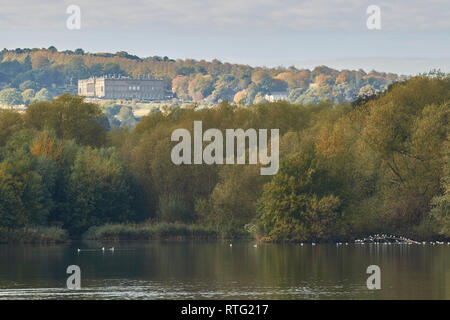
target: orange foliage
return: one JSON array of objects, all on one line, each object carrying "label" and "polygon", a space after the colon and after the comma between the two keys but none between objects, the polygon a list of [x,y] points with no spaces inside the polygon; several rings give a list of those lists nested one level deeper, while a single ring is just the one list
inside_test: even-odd
[{"label": "orange foliage", "polygon": [[325,130],[318,138],[316,143],[317,151],[326,157],[331,157],[342,151],[344,146],[342,139],[334,130],[332,132]]},{"label": "orange foliage", "polygon": [[246,89],[242,90],[236,93],[233,100],[237,104],[241,103],[245,98],[247,93]]},{"label": "orange foliage", "polygon": [[53,160],[58,163],[63,163],[62,145],[56,141],[53,137],[49,136],[47,132],[43,131],[38,138],[34,140],[30,148],[30,152],[33,156],[38,157],[48,158]]}]

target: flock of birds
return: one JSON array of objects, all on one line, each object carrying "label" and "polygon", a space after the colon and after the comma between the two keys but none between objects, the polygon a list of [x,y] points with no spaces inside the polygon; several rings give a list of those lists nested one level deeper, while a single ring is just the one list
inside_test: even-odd
[{"label": "flock of birds", "polygon": [[[103,252],[108,251],[114,252],[115,250],[115,248],[113,247],[106,249],[104,248],[106,247],[101,247],[103,248],[99,249],[100,250]],[[83,251],[97,251],[99,250],[97,249],[82,249],[78,248],[77,251],[79,253]]]},{"label": "flock of birds", "polygon": [[[376,234],[365,238],[359,239],[354,240],[354,244],[382,244],[386,245],[397,244],[405,244],[409,245],[413,244],[424,245],[428,244],[431,245],[443,245],[445,244],[450,245],[450,242],[438,241],[430,241],[428,242],[424,241],[420,242],[402,236],[398,236],[387,234]],[[343,245],[348,246],[350,242],[336,242],[336,246],[341,246]],[[317,246],[315,242],[309,243],[313,246]],[[306,243],[299,243],[300,246],[304,246]],[[257,244],[254,244],[253,247],[257,248]],[[232,247],[232,244],[229,245]]]},{"label": "flock of birds", "polygon": [[[256,244],[254,244],[253,247],[256,248],[259,246]],[[232,243],[230,243],[229,246],[232,247]]]},{"label": "flock of birds", "polygon": [[[386,234],[375,234],[377,235],[366,237],[368,238],[359,239],[355,240],[355,243],[361,244],[368,243],[374,243],[393,244],[391,243],[398,244],[419,244],[423,245],[427,244],[436,245],[442,245],[446,243],[443,241],[428,241],[430,242],[423,241],[421,242],[410,239],[402,236],[398,236]],[[447,245],[450,245],[450,242],[447,242]]]},{"label": "flock of birds", "polygon": [[[407,245],[415,244],[424,245],[428,244],[433,245],[443,245],[446,243],[442,241],[432,241],[428,242],[424,241],[420,242],[409,239],[405,237],[385,234],[375,234],[377,235],[370,236],[366,238],[361,239],[357,239],[353,242],[356,244],[364,244],[369,243],[389,245],[394,244],[409,244]],[[99,249],[82,249],[78,248],[77,251],[79,253],[83,251],[97,251],[99,250],[103,252],[108,251],[114,252],[115,248],[113,247],[106,249],[103,247]],[[336,245],[337,246],[345,245],[348,246],[350,242],[337,242]],[[316,246],[316,242],[311,242],[311,246]],[[254,244],[253,247],[256,248],[258,247],[258,244]],[[231,247],[234,245],[230,242],[229,247]],[[304,246],[304,243],[299,243],[300,246]],[[450,241],[445,244],[450,245]]]}]

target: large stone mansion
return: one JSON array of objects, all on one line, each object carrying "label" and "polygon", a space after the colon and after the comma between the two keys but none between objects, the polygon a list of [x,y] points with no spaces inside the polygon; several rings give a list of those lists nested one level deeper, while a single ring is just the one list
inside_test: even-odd
[{"label": "large stone mansion", "polygon": [[171,97],[166,88],[165,82],[163,80],[147,78],[135,78],[123,77],[105,76],[103,77],[93,77],[88,79],[78,80],[78,95],[95,98],[110,99],[127,99],[150,100],[165,100]]}]

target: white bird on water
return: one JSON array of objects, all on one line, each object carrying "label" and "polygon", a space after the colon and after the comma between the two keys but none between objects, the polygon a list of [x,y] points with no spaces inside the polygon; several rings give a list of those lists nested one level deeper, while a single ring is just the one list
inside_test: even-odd
[{"label": "white bird on water", "polygon": [[103,246],[101,250],[102,250],[103,253],[105,250],[105,248]]},{"label": "white bird on water", "polygon": [[257,248],[257,244],[253,244],[255,245],[252,247]]},{"label": "white bird on water", "polygon": [[79,247],[77,250],[78,253],[81,251]]},{"label": "white bird on water", "polygon": [[229,246],[232,247],[232,244],[230,242]]},{"label": "white bird on water", "polygon": [[111,247],[109,250],[113,252],[114,252],[115,248],[114,250],[114,247]]}]

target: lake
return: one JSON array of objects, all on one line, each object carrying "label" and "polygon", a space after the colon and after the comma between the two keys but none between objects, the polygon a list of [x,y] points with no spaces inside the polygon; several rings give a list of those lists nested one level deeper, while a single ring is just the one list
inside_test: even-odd
[{"label": "lake", "polygon": [[[110,243],[90,242],[74,242],[70,244],[46,246],[36,245],[0,245],[0,299],[450,299],[450,244],[435,245],[375,244],[353,244],[337,246],[332,244],[305,245],[293,244],[259,244],[256,248],[253,242],[236,242],[230,247],[230,242],[171,242],[150,241]],[[66,289],[66,270],[69,265],[78,265],[81,270],[81,290]],[[366,272],[368,265],[378,265],[381,270],[381,290],[369,290],[365,283],[369,276]],[[114,251],[107,250],[114,245]]]}]

